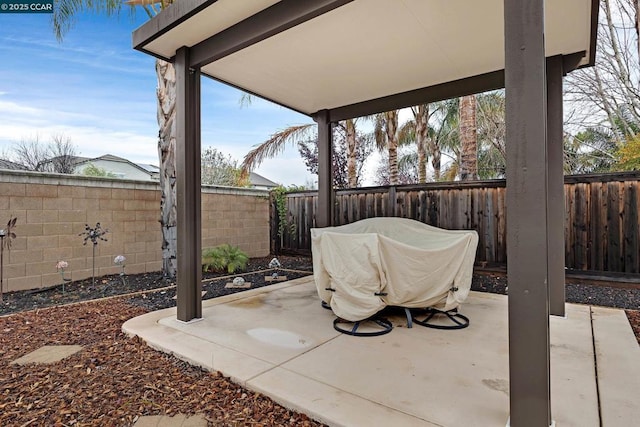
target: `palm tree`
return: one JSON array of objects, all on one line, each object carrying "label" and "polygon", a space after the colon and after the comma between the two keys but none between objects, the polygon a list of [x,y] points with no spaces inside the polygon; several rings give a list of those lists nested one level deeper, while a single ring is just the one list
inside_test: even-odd
[{"label": "palm tree", "polygon": [[477,104],[477,130],[478,152],[478,178],[485,179],[504,177],[506,169],[506,134],[505,111],[505,100],[504,91],[495,91],[481,94],[476,96]]},{"label": "palm tree", "polygon": [[417,148],[418,162],[417,166],[418,168],[418,183],[426,183],[426,172],[427,154],[428,134],[429,104],[422,104],[411,108],[415,122],[415,140]]},{"label": "palm tree", "polygon": [[[287,145],[298,145],[310,141],[317,141],[317,128],[315,124],[304,124],[291,126],[275,133],[266,141],[254,147],[245,157],[241,166],[242,170],[248,172],[261,164],[265,159],[275,157],[282,153]],[[354,188],[358,186],[358,177],[359,173],[358,162],[358,154],[364,148],[360,146],[367,138],[358,135],[357,128],[357,123],[358,119],[350,119],[337,123],[336,128],[344,132],[344,139],[346,143],[347,173],[347,187]],[[250,98],[243,96],[241,103],[246,104]]]},{"label": "palm tree", "polygon": [[[437,181],[441,180],[442,158],[443,150],[455,152],[454,163],[458,163],[459,131],[459,103],[457,99],[451,99],[449,100],[441,101],[434,104],[434,116],[436,120],[433,127],[432,133],[428,139],[428,150],[432,160],[432,166],[434,170],[434,180]],[[458,167],[456,165],[454,177],[457,175]],[[450,178],[450,174],[448,176],[444,178]]]},{"label": "palm tree", "polygon": [[382,151],[386,148],[388,158],[389,180],[389,185],[399,185],[398,168],[398,152],[399,138],[398,115],[398,109],[378,114],[374,117],[375,123],[374,130],[377,148]]},{"label": "palm tree", "polygon": [[461,153],[460,176],[461,181],[477,179],[478,163],[478,151],[476,125],[476,99],[475,95],[470,95],[459,98],[460,106],[459,112],[460,116],[460,133]]},{"label": "palm tree", "polygon": [[[398,185],[413,184],[417,182],[418,178],[417,174],[418,170],[418,159],[417,152],[404,150],[400,147],[398,155]],[[375,169],[375,185],[379,185],[384,186],[391,185],[389,179],[388,161],[386,153],[382,153],[380,161]],[[407,145],[403,148],[409,148]]]},{"label": "palm tree", "polygon": [[[313,124],[308,125],[292,126],[272,135],[270,139],[259,145],[250,151],[245,158],[242,167],[243,171],[248,171],[256,167],[266,158],[272,158],[279,154],[288,142],[296,144],[301,142],[300,138],[308,140],[310,135],[310,131]],[[358,170],[357,166],[358,148],[358,140],[356,128],[357,119],[348,119],[337,124],[345,133],[347,153],[347,170],[348,188],[356,188],[358,185]],[[239,101],[241,106],[247,106],[251,104],[253,100],[253,96],[247,93],[243,93]]]},{"label": "palm tree", "polygon": [[343,124],[346,135],[347,157],[347,168],[348,184],[349,188],[353,188],[357,187],[356,159],[357,153],[357,145],[356,130],[355,119],[344,120]]},{"label": "palm tree", "polygon": [[307,141],[317,139],[317,128],[315,124],[311,123],[309,124],[297,125],[291,126],[275,133],[267,140],[253,148],[245,157],[241,166],[242,170],[248,172],[260,165],[265,159],[276,157],[283,152],[288,144],[295,145]]},{"label": "palm tree", "polygon": [[[427,179],[427,165],[429,146],[429,140],[433,135],[433,129],[428,126],[430,114],[429,113],[429,103],[411,107],[413,119],[408,120],[400,126],[398,133],[398,146],[406,146],[414,143],[417,151],[403,153],[398,157],[399,181],[406,181],[410,176],[406,173],[410,169],[415,170],[418,183],[426,183]],[[382,181],[388,180],[386,171],[385,176]]]},{"label": "palm tree", "polygon": [[[176,91],[175,70],[173,64],[157,59],[155,65],[156,73],[158,82],[157,95],[158,122],[159,126],[158,143],[158,149],[160,168],[161,204],[161,217],[163,264],[163,271],[166,276],[175,277],[176,273],[176,254],[177,250],[176,231],[177,218],[175,178],[176,174],[175,157],[175,150],[176,138],[172,124],[175,120],[176,108]],[[104,0],[100,1],[84,0],[55,0],[52,19],[53,30],[58,40],[62,41],[67,32],[72,28],[77,14],[88,11],[113,16],[120,13],[124,5],[129,5],[132,11],[137,6],[141,7],[150,18],[154,16],[174,2],[174,0]]]}]

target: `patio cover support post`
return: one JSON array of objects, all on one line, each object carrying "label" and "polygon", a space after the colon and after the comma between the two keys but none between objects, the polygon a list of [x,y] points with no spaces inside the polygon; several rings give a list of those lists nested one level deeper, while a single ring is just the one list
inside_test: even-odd
[{"label": "patio cover support post", "polygon": [[201,290],[201,178],[200,161],[201,157],[200,126],[200,70],[189,68],[189,48],[183,47],[177,50],[174,64],[176,75],[176,153],[177,223],[177,319],[185,322],[202,317]]},{"label": "patio cover support post", "polygon": [[546,73],[547,95],[547,142],[548,194],[547,217],[548,262],[550,314],[565,317],[565,263],[564,252],[565,248],[564,235],[564,222],[565,210],[564,187],[563,150],[563,92],[562,88],[563,72],[563,56],[555,56],[547,59]]},{"label": "patio cover support post", "polygon": [[325,227],[333,225],[333,181],[332,158],[332,124],[329,120],[329,113],[326,109],[317,113],[314,118],[318,126],[318,202],[316,214],[316,227]]},{"label": "patio cover support post", "polygon": [[506,129],[507,151],[507,265],[509,292],[509,335],[510,425],[514,427],[533,426],[549,426],[551,422],[550,399],[549,320],[547,252],[547,186],[546,143],[547,131],[544,35],[544,0],[504,0],[505,37]]}]

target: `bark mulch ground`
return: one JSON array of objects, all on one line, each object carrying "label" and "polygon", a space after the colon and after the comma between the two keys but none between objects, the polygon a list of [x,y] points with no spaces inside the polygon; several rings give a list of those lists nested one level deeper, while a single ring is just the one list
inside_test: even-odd
[{"label": "bark mulch ground", "polygon": [[625,310],[625,311],[630,322],[632,328],[635,334],[637,340],[640,346],[640,310]]},{"label": "bark mulch ground", "polygon": [[[288,410],[262,395],[242,388],[217,373],[207,372],[152,349],[139,339],[130,339],[121,332],[121,325],[126,320],[146,312],[143,308],[128,304],[125,299],[100,301],[35,310],[0,318],[0,426],[130,426],[140,415],[204,414],[210,425],[223,426],[321,426],[302,414]],[[83,350],[59,362],[50,365],[32,364],[22,366],[10,365],[11,361],[44,345],[60,345],[73,344],[84,346]]]},{"label": "bark mulch ground", "polygon": [[[130,426],[141,415],[204,414],[211,425],[230,426],[314,426],[321,425],[303,415],[286,409],[260,394],[246,390],[217,373],[207,372],[149,348],[141,340],[128,338],[120,331],[123,322],[148,311],[175,305],[175,284],[158,274],[127,275],[124,283],[118,275],[100,278],[94,286],[91,279],[67,285],[64,294],[60,287],[38,292],[18,292],[5,295],[5,301],[0,304],[0,314],[11,314],[0,317],[0,426],[50,426],[54,425],[97,426]],[[640,290],[575,284],[567,286],[567,301],[624,308],[640,344]],[[9,364],[14,360],[44,345],[70,345],[83,345],[83,350],[59,362],[48,365],[33,364],[22,366]],[[474,274],[472,289],[505,294],[507,290],[506,278],[499,274]],[[302,257],[279,257],[284,269],[277,272],[291,279],[311,273],[311,259]],[[220,278],[221,274],[206,273],[203,285],[207,299],[240,290],[223,288],[232,278]],[[253,288],[265,285],[264,277],[272,271],[264,272],[271,258],[251,259],[245,279],[253,283]],[[108,299],[75,304],[68,303],[100,298],[104,296],[122,295]]]},{"label": "bark mulch ground", "polygon": [[[0,308],[0,347],[0,426],[130,426],[141,415],[204,414],[211,426],[322,426],[303,414],[288,410],[262,395],[240,387],[218,373],[210,373],[152,349],[139,339],[132,339],[121,333],[121,326],[126,320],[149,311],[175,305],[175,284],[158,273],[126,275],[124,282],[119,275],[101,277],[94,282],[89,279],[65,285],[37,292],[27,291],[6,294]],[[11,365],[10,362],[45,345],[71,345],[85,346],[80,352],[54,364]],[[224,285],[231,280],[226,273],[205,273],[203,287],[207,292],[205,299],[239,291],[235,289],[225,289]],[[289,279],[311,274],[310,264],[306,258],[278,257],[286,270],[276,270]],[[271,271],[244,275],[254,288],[268,284],[264,278]],[[261,271],[268,269],[270,258],[250,259],[248,271]],[[108,300],[88,301],[110,295]]]},{"label": "bark mulch ground", "polygon": [[[161,272],[153,272],[121,276],[112,275],[96,278],[94,282],[92,278],[65,284],[64,288],[60,285],[44,289],[6,293],[0,305],[0,315],[89,300],[138,292],[138,296],[133,297],[133,303],[154,310],[175,306],[175,282],[171,279],[164,277]],[[252,283],[252,289],[270,284],[264,281],[264,275],[277,272],[281,275],[286,275],[289,280],[311,274],[312,268],[309,258],[301,257],[284,256],[278,257],[283,269],[273,270],[268,267],[272,257],[254,258],[249,260],[246,271],[231,276],[226,272],[203,272],[203,290],[208,291],[203,298],[208,299],[240,291],[243,289],[226,289],[225,285],[235,277],[242,276],[247,281]],[[257,271],[268,271],[263,274],[253,273]],[[219,277],[221,280],[211,280]]]}]

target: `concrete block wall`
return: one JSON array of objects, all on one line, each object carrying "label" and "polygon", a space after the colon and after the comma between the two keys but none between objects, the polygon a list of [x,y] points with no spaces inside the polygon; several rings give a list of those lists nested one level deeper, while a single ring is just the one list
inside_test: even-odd
[{"label": "concrete block wall", "polygon": [[[70,263],[64,277],[79,281],[92,275],[92,245],[90,241],[83,245],[83,234],[86,224],[94,228],[97,222],[109,231],[96,247],[95,267],[97,276],[119,273],[120,269],[112,262],[116,255],[126,256],[126,272],[130,274],[161,270],[160,192],[158,184],[149,182],[15,171],[0,171],[0,229],[4,227],[11,216],[17,217],[16,231],[17,237],[13,242],[11,250],[4,253],[4,292],[37,288],[61,284],[61,277],[54,266],[60,259]],[[238,246],[252,257],[269,255],[269,212],[268,193],[264,191],[215,187],[203,187],[202,200],[202,233],[203,249],[225,243]]]}]

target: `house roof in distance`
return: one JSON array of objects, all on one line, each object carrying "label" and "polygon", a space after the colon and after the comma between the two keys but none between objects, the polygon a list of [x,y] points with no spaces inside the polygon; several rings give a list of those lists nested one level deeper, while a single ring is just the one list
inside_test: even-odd
[{"label": "house roof in distance", "polygon": [[0,169],[15,170],[26,170],[28,169],[24,166],[20,164],[4,159],[0,159]]},{"label": "house roof in distance", "polygon": [[75,163],[76,165],[80,165],[84,163],[89,163],[94,162],[100,160],[116,162],[126,163],[142,171],[151,175],[159,174],[159,167],[154,165],[134,163],[127,159],[117,156],[110,154],[106,154],[101,156],[93,158],[77,157]]},{"label": "house roof in distance", "polygon": [[[124,158],[110,154],[106,154],[101,156],[93,158],[81,157],[76,157],[75,162],[74,160],[75,165],[80,165],[93,162],[100,160],[116,162],[127,163],[151,175],[155,175],[159,174],[160,170],[159,166],[148,164],[136,163]],[[254,186],[259,187],[273,188],[278,186],[279,184],[272,181],[254,172],[250,172],[249,179],[250,183]]]},{"label": "house roof in distance", "polygon": [[279,185],[278,184],[254,172],[250,172],[249,177],[250,183],[254,186],[264,187],[271,188],[276,187]]}]

